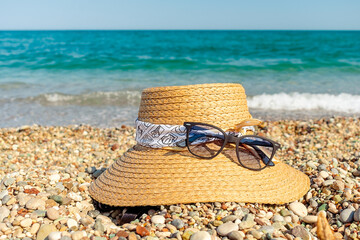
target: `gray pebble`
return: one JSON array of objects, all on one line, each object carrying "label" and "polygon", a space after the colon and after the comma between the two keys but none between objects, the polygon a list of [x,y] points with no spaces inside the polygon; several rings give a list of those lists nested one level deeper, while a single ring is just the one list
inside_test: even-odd
[{"label": "gray pebble", "polygon": [[39,217],[45,217],[46,215],[46,211],[44,210],[37,210],[33,212]]},{"label": "gray pebble", "polygon": [[25,181],[20,181],[18,182],[17,183],[18,188],[19,187],[23,187],[29,184]]},{"label": "gray pebble", "polygon": [[93,218],[95,218],[101,213],[97,210],[90,210],[88,213],[89,216]]},{"label": "gray pebble", "polygon": [[320,171],[322,171],[326,170],[327,166],[324,164],[320,164],[318,167],[319,172]]},{"label": "gray pebble", "polygon": [[310,240],[310,238],[309,234],[303,226],[299,225],[297,226],[295,226],[291,231],[292,235],[296,236],[294,237],[299,237],[305,240]]},{"label": "gray pebble", "polygon": [[3,197],[2,200],[2,204],[4,205],[9,201],[11,197],[8,195],[7,195]]},{"label": "gray pebble", "polygon": [[356,221],[360,221],[360,208],[356,210],[354,214],[354,220]]},{"label": "gray pebble", "polygon": [[15,181],[15,179],[10,177],[11,178],[7,178],[3,183],[4,185],[8,187],[8,186],[12,185]]},{"label": "gray pebble", "polygon": [[240,230],[247,229],[252,227],[256,224],[254,220],[254,215],[252,214],[247,214],[244,218],[242,222],[241,221],[239,225],[240,229]]},{"label": "gray pebble", "polygon": [[236,224],[232,222],[229,222],[225,223],[221,225],[217,228],[217,233],[221,236],[227,236],[230,232],[234,231],[238,231],[239,230],[239,226]]},{"label": "gray pebble", "polygon": [[184,227],[184,222],[180,219],[175,219],[170,223],[178,229],[182,229],[180,228]]},{"label": "gray pebble", "polygon": [[0,192],[0,199],[1,201],[4,196],[8,195],[8,191],[6,190],[4,190]]},{"label": "gray pebble", "polygon": [[310,199],[310,206],[314,208],[318,207],[318,203],[313,199]]},{"label": "gray pebble", "polygon": [[104,171],[98,170],[97,170],[92,174],[94,178],[96,178],[100,176],[103,172]]},{"label": "gray pebble", "polygon": [[231,215],[227,216],[221,219],[221,221],[225,223],[228,222],[232,222],[236,220],[237,218],[238,220],[238,217],[234,215]]},{"label": "gray pebble", "polygon": [[355,212],[351,209],[347,209],[343,210],[340,214],[340,218],[341,222],[345,223],[349,223],[353,221],[354,219],[354,214]]},{"label": "gray pebble", "polygon": [[234,231],[230,232],[227,236],[230,240],[243,240],[243,238],[242,234],[238,231]]},{"label": "gray pebble", "polygon": [[260,232],[262,232],[266,234],[268,233],[273,234],[274,230],[274,227],[272,226],[265,226],[267,225],[263,226],[259,229],[257,230]]},{"label": "gray pebble", "polygon": [[64,203],[63,202],[63,197],[58,195],[53,195],[48,198],[51,199],[60,204]]}]

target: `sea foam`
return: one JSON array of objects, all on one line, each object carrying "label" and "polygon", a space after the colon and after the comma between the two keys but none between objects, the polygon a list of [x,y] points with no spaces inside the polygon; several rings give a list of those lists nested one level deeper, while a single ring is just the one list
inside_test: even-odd
[{"label": "sea foam", "polygon": [[360,113],[360,95],[353,95],[345,93],[340,94],[336,95],[326,94],[321,94],[299,93],[295,92],[293,93],[288,93],[266,94],[256,95],[248,98],[248,104],[249,108],[254,108],[276,110],[320,110],[339,112],[350,113]]}]

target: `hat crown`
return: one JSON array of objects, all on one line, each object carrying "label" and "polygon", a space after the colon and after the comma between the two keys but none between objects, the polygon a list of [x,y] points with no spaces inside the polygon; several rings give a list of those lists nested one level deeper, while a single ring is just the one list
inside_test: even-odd
[{"label": "hat crown", "polygon": [[241,84],[227,83],[219,83],[215,84],[205,84],[181,86],[157,87],[145,89],[142,93],[138,117],[140,121],[148,122],[156,124],[181,125],[185,122],[199,122],[212,124],[224,129],[232,128],[243,120],[251,118],[247,104],[245,91]]}]

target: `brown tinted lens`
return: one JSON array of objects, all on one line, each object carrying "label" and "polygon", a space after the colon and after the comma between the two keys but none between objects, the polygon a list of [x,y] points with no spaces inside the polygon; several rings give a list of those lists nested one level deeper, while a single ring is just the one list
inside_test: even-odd
[{"label": "brown tinted lens", "polygon": [[204,125],[195,125],[190,128],[188,139],[188,143],[189,151],[196,156],[208,158],[215,156],[221,149],[224,143],[224,139],[225,137],[223,133],[219,130],[210,126]]},{"label": "brown tinted lens", "polygon": [[272,153],[273,155],[274,148],[273,144],[265,139],[256,137],[246,137],[241,139],[240,143],[238,148],[239,160],[244,167],[251,169],[261,169],[269,165],[274,165],[271,161]]}]

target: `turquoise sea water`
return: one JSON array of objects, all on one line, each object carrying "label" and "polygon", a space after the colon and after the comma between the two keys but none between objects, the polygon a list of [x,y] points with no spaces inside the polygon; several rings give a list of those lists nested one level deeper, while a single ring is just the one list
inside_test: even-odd
[{"label": "turquoise sea water", "polygon": [[2,114],[0,121],[0,127],[17,126],[27,124],[60,125],[76,123],[87,123],[103,126],[117,126],[124,123],[131,124],[136,116],[141,90],[147,87],[157,86],[220,82],[237,82],[243,84],[247,92],[250,109],[254,114],[269,118],[300,117],[312,116],[320,113],[325,115],[338,114],[360,115],[360,31],[0,31],[0,110]]}]

